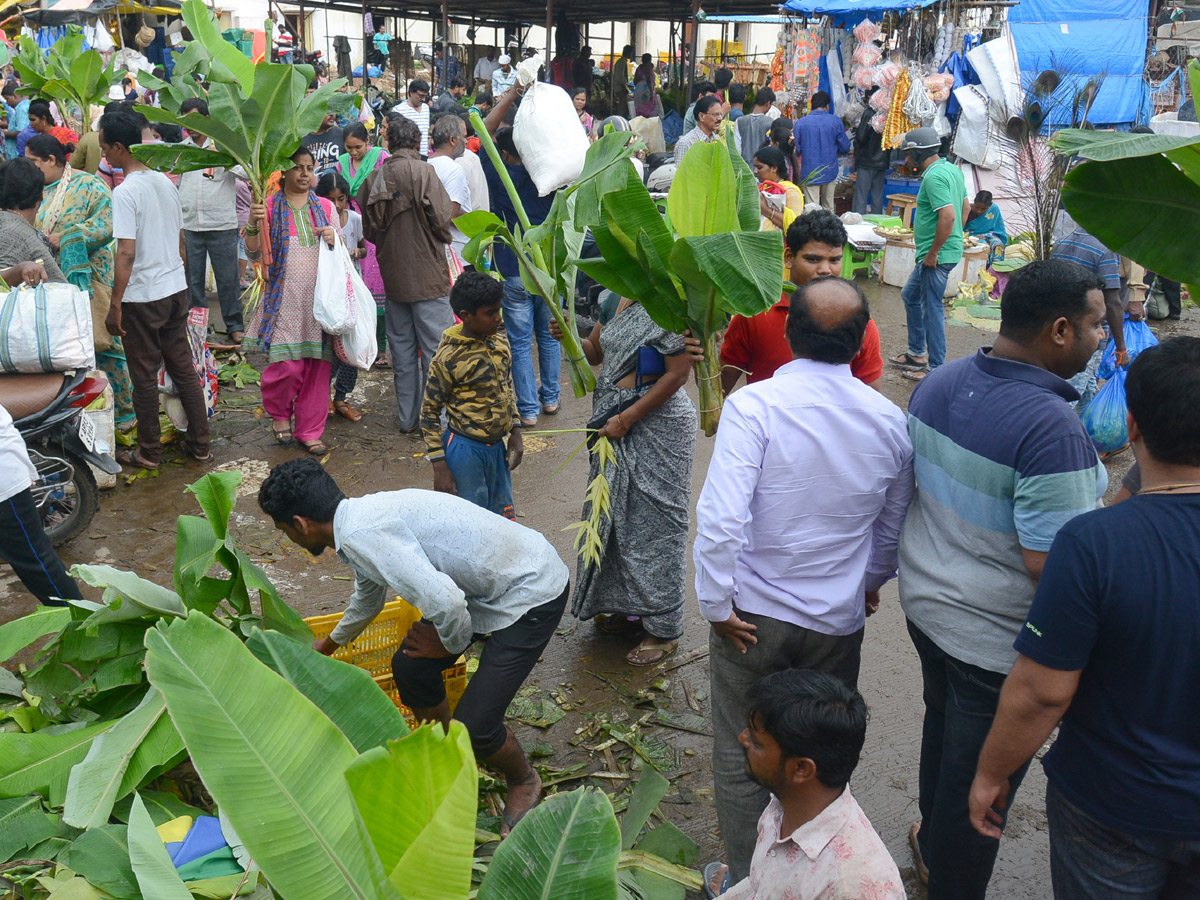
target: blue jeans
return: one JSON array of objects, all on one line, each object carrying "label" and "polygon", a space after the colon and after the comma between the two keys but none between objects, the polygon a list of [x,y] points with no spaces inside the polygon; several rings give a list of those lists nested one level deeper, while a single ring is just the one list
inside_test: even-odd
[{"label": "blue jeans", "polygon": [[446,430],[444,434],[445,460],[455,480],[457,496],[510,519],[515,519],[511,474],[508,467],[504,440],[489,443],[476,440]]},{"label": "blue jeans", "polygon": [[[550,335],[549,324],[553,315],[544,299],[530,295],[523,286],[519,276],[505,277],[503,305],[505,327],[512,352],[512,371],[519,415],[525,420],[536,420],[540,411],[539,401],[542,406],[553,406],[558,403],[560,390],[559,383],[561,368],[561,345]],[[532,357],[532,346],[536,335],[541,383],[539,390]]]},{"label": "blue jeans", "polygon": [[905,304],[908,334],[908,354],[916,357],[925,356],[928,349],[929,368],[933,370],[945,362],[946,349],[945,318],[943,299],[948,276],[955,264],[940,264],[934,268],[926,267],[918,261],[901,292],[901,296]]},{"label": "blue jeans", "polygon": [[1052,888],[1055,900],[1181,900],[1200,897],[1200,842],[1141,837],[1121,832],[1100,823],[1069,802],[1050,782],[1047,787],[1046,805],[1050,836]]},{"label": "blue jeans", "polygon": [[[980,753],[992,724],[1005,676],[979,668],[949,656],[909,620],[908,630],[921,661],[925,710],[919,771],[919,805],[922,821],[917,842],[929,871],[928,900],[984,900],[1000,842],[980,835],[970,823],[968,800]],[[1026,762],[1010,779],[1009,810],[1028,767]]]}]

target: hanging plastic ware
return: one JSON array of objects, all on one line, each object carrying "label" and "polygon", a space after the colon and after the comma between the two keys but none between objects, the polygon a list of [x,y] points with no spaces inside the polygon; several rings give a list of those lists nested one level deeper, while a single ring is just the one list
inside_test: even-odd
[{"label": "hanging plastic ware", "polygon": [[879,26],[868,18],[863,18],[865,19],[853,28],[853,34],[857,42],[870,42],[878,39],[880,32]]},{"label": "hanging plastic ware", "polygon": [[875,86],[876,73],[874,68],[858,67],[852,73],[852,81],[855,87],[862,90],[868,90]]},{"label": "hanging plastic ware", "polygon": [[879,47],[871,43],[859,43],[853,51],[852,58],[855,63],[861,66],[871,67],[877,64],[882,57],[882,52]]},{"label": "hanging plastic ware", "polygon": [[[1153,332],[1145,321],[1132,321],[1127,314],[1123,321],[1123,330],[1126,348],[1131,362],[1144,350],[1159,343]],[[1097,377],[1102,379],[1111,377],[1116,370],[1115,357],[1116,348],[1114,342],[1110,340],[1103,354],[1097,373]]]},{"label": "hanging plastic ware", "polygon": [[893,90],[886,88],[882,88],[872,95],[868,102],[870,107],[881,113],[886,113],[892,105],[893,99]]},{"label": "hanging plastic ware", "polygon": [[1126,415],[1127,411],[1125,389],[1126,369],[1120,368],[1106,381],[1083,412],[1081,419],[1099,453],[1113,453],[1129,443]]},{"label": "hanging plastic ware", "polygon": [[876,71],[876,84],[883,88],[892,88],[895,84],[902,70],[898,64],[889,61],[878,67]]},{"label": "hanging plastic ware", "polygon": [[880,112],[873,116],[870,122],[870,126],[878,133],[882,135],[885,128],[887,118],[885,113]]}]

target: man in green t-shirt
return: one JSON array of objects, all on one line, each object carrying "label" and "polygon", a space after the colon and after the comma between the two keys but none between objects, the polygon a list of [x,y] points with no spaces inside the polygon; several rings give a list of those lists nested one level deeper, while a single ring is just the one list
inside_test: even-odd
[{"label": "man in green t-shirt", "polygon": [[963,259],[963,229],[968,207],[968,196],[963,175],[957,166],[938,155],[941,141],[934,128],[922,127],[909,132],[900,147],[906,151],[908,164],[917,168],[922,176],[913,223],[916,252],[916,265],[901,293],[906,308],[908,349],[890,361],[905,370],[903,377],[917,381],[945,361],[946,345],[943,297],[949,273]]},{"label": "man in green t-shirt", "polygon": [[390,36],[385,31],[385,25],[382,21],[376,24],[376,30],[372,40],[376,55],[377,62],[381,66],[386,66],[390,53],[389,48]]}]

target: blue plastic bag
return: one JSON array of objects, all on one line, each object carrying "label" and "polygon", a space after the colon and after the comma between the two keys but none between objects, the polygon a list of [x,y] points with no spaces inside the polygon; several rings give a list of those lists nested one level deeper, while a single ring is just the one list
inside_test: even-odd
[{"label": "blue plastic bag", "polygon": [[[1126,315],[1123,321],[1123,329],[1127,352],[1130,357],[1130,363],[1143,350],[1159,343],[1153,332],[1145,321],[1133,321]],[[1110,378],[1115,370],[1115,345],[1111,338],[1102,356],[1097,372],[1097,378],[1104,379]]]},{"label": "blue plastic bag", "polygon": [[1126,368],[1118,368],[1099,390],[1082,413],[1081,419],[1098,452],[1111,453],[1121,449],[1129,442],[1127,427],[1127,409],[1125,389]]}]

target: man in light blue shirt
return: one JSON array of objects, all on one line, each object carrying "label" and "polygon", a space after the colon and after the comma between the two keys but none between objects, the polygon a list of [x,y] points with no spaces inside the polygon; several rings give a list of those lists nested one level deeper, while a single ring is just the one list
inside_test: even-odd
[{"label": "man in light blue shirt", "polygon": [[857,683],[866,616],[878,608],[880,588],[895,575],[899,532],[913,489],[913,451],[902,410],[853,376],[850,364],[862,345],[869,316],[868,303],[853,282],[825,276],[795,290],[790,300],[786,331],[794,359],[769,378],[731,394],[725,404],[713,454],[698,505],[694,555],[697,596],[702,614],[711,622],[710,663],[714,740],[713,764],[718,817],[733,883],[748,876],[759,818],[768,801],[768,791],[748,779],[738,735],[745,726],[748,690],[758,678],[788,668],[816,669],[836,675],[852,687]]},{"label": "man in light blue shirt", "polygon": [[5,131],[5,157],[10,159],[18,157],[17,139],[19,135],[29,127],[28,111],[31,99],[19,97],[16,92],[16,82],[9,81],[3,87],[3,98],[8,121]]},{"label": "man in light blue shirt", "polygon": [[475,640],[485,641],[478,668],[452,715],[467,727],[477,759],[504,774],[508,785],[502,837],[540,800],[542,782],[504,720],[505,711],[551,639],[563,613],[569,590],[569,571],[544,536],[452,494],[421,490],[382,492],[348,500],[318,461],[307,457],[278,465],[259,489],[259,506],[292,541],[317,557],[331,547],[355,572],[355,588],[344,617],[328,638],[316,641],[313,648],[328,655],[355,639],[379,613],[389,597],[399,595],[420,611],[423,619],[413,625],[392,660],[393,677],[401,699],[420,720],[449,723],[451,713],[444,689],[443,671],[457,664],[458,657]]},{"label": "man in light blue shirt", "polygon": [[818,204],[834,212],[834,190],[839,171],[838,155],[850,153],[850,144],[843,121],[829,110],[830,98],[827,92],[817,91],[811,99],[812,111],[794,124],[794,137],[801,168],[796,181],[802,185],[806,204]]}]

